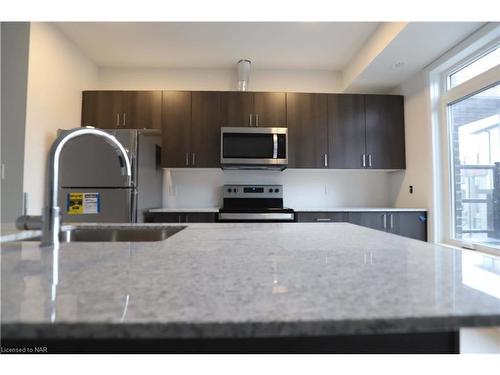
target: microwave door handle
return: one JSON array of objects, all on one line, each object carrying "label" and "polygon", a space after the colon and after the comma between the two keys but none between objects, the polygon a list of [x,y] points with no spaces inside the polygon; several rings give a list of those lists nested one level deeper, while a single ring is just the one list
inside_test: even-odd
[{"label": "microwave door handle", "polygon": [[278,136],[275,132],[273,135],[273,159],[277,159],[278,145]]}]

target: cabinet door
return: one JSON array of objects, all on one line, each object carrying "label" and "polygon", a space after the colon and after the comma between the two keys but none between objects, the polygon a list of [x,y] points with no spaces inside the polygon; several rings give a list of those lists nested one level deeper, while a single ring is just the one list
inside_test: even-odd
[{"label": "cabinet door", "polygon": [[298,222],[347,222],[347,213],[341,212],[297,212],[296,214]]},{"label": "cabinet door", "polygon": [[386,231],[388,223],[387,222],[388,218],[385,212],[350,212],[348,215],[348,220],[350,223],[359,225],[370,228],[379,230]]},{"label": "cabinet door", "polygon": [[166,168],[170,167],[175,168],[187,167],[191,165],[190,150],[191,128],[191,92],[164,91],[162,97],[162,166]]},{"label": "cabinet door", "polygon": [[365,152],[365,103],[364,95],[346,94],[332,94],[328,96],[328,140],[330,168],[345,169],[354,169],[363,168],[362,157]]},{"label": "cabinet door", "polygon": [[130,101],[129,108],[125,111],[124,128],[145,129],[161,129],[161,118],[162,96],[161,91],[130,91]]},{"label": "cabinet door", "polygon": [[192,131],[191,136],[191,162],[193,166],[204,168],[216,168],[220,167],[220,132],[221,122],[220,117],[221,93],[217,92],[192,92],[192,123],[191,127]]},{"label": "cabinet door", "polygon": [[125,91],[84,91],[82,97],[82,126],[92,126],[107,129],[111,129],[123,127],[123,114],[129,106],[130,98],[129,92]]},{"label": "cabinet door", "polygon": [[327,94],[287,93],[287,111],[288,133],[288,154],[289,168],[328,168],[327,157],[328,148],[327,135]]},{"label": "cabinet door", "polygon": [[427,241],[427,216],[426,212],[393,212],[387,214],[389,215],[388,222],[388,231],[392,233],[411,238],[424,241]]},{"label": "cabinet door", "polygon": [[184,219],[186,223],[212,223],[216,222],[216,218],[217,214],[216,213],[194,212],[193,212],[188,213],[184,214]]},{"label": "cabinet door", "polygon": [[368,155],[369,167],[377,169],[405,169],[405,142],[404,119],[404,105],[402,96],[388,95],[365,95],[365,102],[366,126],[366,154]]},{"label": "cabinet door", "polygon": [[221,122],[222,126],[253,126],[254,119],[249,118],[253,112],[253,93],[247,92],[222,92],[221,115]]},{"label": "cabinet door", "polygon": [[287,122],[286,117],[286,93],[268,92],[266,93],[255,93],[254,96],[253,125],[264,127],[268,126],[277,127],[286,127]]},{"label": "cabinet door", "polygon": [[148,212],[146,213],[145,214],[145,223],[180,223],[184,222],[184,214],[176,212]]}]

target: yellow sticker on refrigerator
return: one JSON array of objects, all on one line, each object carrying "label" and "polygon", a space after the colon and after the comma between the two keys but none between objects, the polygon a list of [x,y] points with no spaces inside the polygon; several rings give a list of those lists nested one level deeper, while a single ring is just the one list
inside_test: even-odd
[{"label": "yellow sticker on refrigerator", "polygon": [[76,214],[95,214],[99,213],[100,209],[100,198],[99,193],[70,192],[67,196],[67,213],[71,215]]}]

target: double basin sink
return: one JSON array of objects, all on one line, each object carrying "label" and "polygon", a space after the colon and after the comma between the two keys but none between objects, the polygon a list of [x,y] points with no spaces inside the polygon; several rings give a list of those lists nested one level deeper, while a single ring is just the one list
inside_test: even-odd
[{"label": "double basin sink", "polygon": [[[177,227],[151,228],[138,227],[138,228],[131,227],[102,228],[72,228],[61,231],[60,236],[60,241],[63,242],[145,242],[162,241],[170,237],[186,228],[185,226],[181,226]],[[29,239],[32,241],[40,241],[41,237],[36,237]]]}]

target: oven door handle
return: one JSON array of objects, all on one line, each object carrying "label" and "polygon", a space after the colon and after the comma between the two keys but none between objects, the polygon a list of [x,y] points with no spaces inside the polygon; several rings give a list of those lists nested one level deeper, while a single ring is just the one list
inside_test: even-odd
[{"label": "oven door handle", "polygon": [[278,147],[278,136],[275,132],[273,135],[273,159],[277,159]]}]

